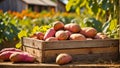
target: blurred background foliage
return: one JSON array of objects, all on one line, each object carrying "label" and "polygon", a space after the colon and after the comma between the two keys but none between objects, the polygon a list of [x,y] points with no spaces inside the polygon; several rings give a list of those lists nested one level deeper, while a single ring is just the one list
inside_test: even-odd
[{"label": "blurred background foliage", "polygon": [[[118,0],[69,0],[66,6],[66,8],[67,12],[55,12],[54,10],[48,11],[44,11],[37,13],[39,12],[34,12],[30,10],[24,10],[21,12],[14,12],[10,11],[4,12],[1,10],[0,11],[0,43],[7,41],[12,41],[19,40],[24,36],[30,36],[30,35],[35,33],[36,32],[40,32],[38,31],[45,33],[48,28],[52,27],[52,23],[57,20],[64,22],[64,24],[71,23],[71,22],[76,23],[77,23],[82,27],[92,27],[96,28],[98,32],[102,32],[106,34],[111,38],[119,39],[119,28],[120,26],[118,22],[118,15],[119,9],[118,2],[119,4]],[[16,45],[19,47],[20,45],[20,43]]]}]

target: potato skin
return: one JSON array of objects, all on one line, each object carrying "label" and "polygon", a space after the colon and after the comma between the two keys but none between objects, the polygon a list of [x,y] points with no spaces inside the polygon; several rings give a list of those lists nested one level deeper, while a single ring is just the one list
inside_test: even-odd
[{"label": "potato skin", "polygon": [[56,32],[54,29],[55,28],[51,28],[49,29],[48,29],[44,36],[44,40],[45,40],[50,37],[54,37],[54,36]]},{"label": "potato skin", "polygon": [[59,54],[56,58],[56,63],[60,65],[66,64],[71,62],[72,60],[72,56],[68,54],[64,53]]},{"label": "potato skin", "polygon": [[5,48],[1,50],[0,53],[1,55],[2,52],[9,51],[21,52],[22,52],[22,50],[14,48]]},{"label": "potato skin", "polygon": [[57,40],[67,40],[68,39],[68,35],[67,32],[64,31],[64,30],[60,30],[56,32],[55,37],[59,39]]},{"label": "potato skin", "polygon": [[109,37],[103,33],[99,33],[101,32],[97,33],[95,37],[93,38],[96,39],[109,39],[111,38],[107,38]]},{"label": "potato skin", "polygon": [[64,29],[64,25],[63,22],[59,21],[55,21],[54,23],[53,21],[53,26],[54,30],[58,31],[59,30]]},{"label": "potato skin", "polygon": [[55,37],[50,37],[45,40],[46,41],[57,41],[59,40]]},{"label": "potato skin", "polygon": [[71,40],[80,40],[81,41],[86,40],[85,36],[81,34],[77,33],[75,34],[71,34],[70,37]]},{"label": "potato skin", "polygon": [[34,62],[35,60],[35,58],[30,54],[26,52],[17,52],[12,54],[11,54],[9,58],[12,62]]},{"label": "potato skin", "polygon": [[78,24],[74,23],[69,23],[71,24],[66,24],[64,27],[65,30],[68,30],[72,32],[72,33],[76,33],[80,32],[81,28]]},{"label": "potato skin", "polygon": [[15,53],[15,51],[5,51],[0,54],[0,59],[6,61],[7,60],[11,60],[9,58],[11,54]]},{"label": "potato skin", "polygon": [[81,29],[80,33],[87,37],[88,38],[94,38],[97,33],[97,30],[95,28],[91,27],[85,27]]}]

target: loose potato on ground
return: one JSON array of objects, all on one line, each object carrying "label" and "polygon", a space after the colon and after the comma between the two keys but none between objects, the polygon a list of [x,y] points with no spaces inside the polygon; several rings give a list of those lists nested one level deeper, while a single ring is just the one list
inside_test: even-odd
[{"label": "loose potato on ground", "polygon": [[34,62],[35,60],[35,58],[30,54],[26,52],[17,52],[12,54],[11,54],[9,58],[12,62]]},{"label": "loose potato on ground", "polygon": [[0,54],[0,59],[4,61],[9,60],[11,60],[9,58],[11,54],[15,53],[15,51],[5,51]]},{"label": "loose potato on ground", "polygon": [[7,51],[13,51],[18,52],[22,52],[22,50],[14,48],[5,48],[1,50],[0,53]]},{"label": "loose potato on ground", "polygon": [[72,60],[72,56],[68,54],[64,53],[59,54],[56,58],[56,63],[60,65],[66,64],[71,62]]}]

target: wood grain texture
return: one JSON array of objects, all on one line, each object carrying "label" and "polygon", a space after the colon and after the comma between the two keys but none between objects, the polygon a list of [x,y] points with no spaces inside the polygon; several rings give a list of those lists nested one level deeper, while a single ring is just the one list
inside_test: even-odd
[{"label": "wood grain texture", "polygon": [[0,68],[120,68],[120,64],[76,64],[72,63],[64,65],[60,65],[54,64],[50,63],[52,64],[41,64],[43,63],[38,64],[32,63],[33,64],[27,63],[18,63],[14,64],[10,62],[0,62]]},{"label": "wood grain texture", "polygon": [[101,59],[102,60],[116,60],[118,59],[119,45],[119,41],[118,39],[114,39],[100,40],[94,40],[78,41],[73,41],[69,40],[61,41],[56,41],[48,42],[40,40],[28,38],[23,38],[22,40],[23,50],[30,53],[35,56],[40,63],[48,63],[55,62],[55,60],[58,54],[62,53],[66,53],[70,54],[73,58],[73,62],[81,62],[88,61],[92,62],[92,61]]},{"label": "wood grain texture", "polygon": [[60,50],[51,50],[45,51],[45,55],[44,58],[47,59],[43,61],[48,62],[55,62],[55,60],[58,54],[62,53],[66,53],[71,55],[73,57],[73,61],[76,62],[77,60],[77,62],[92,61],[101,59],[104,60],[116,60],[118,57],[118,47],[108,47],[104,48],[92,48],[88,49],[90,48],[75,49]]}]

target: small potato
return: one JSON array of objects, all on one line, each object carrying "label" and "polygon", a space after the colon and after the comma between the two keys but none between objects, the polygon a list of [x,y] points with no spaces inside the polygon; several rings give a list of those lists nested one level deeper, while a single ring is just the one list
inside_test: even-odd
[{"label": "small potato", "polygon": [[69,56],[71,55],[64,53],[62,53],[58,55],[56,59],[56,63],[60,65],[66,64],[71,62],[72,60],[72,56]]},{"label": "small potato", "polygon": [[60,21],[55,21],[54,23],[53,21],[53,26],[54,30],[58,31],[59,30],[64,29],[64,23]]},{"label": "small potato", "polygon": [[109,39],[108,36],[102,33],[97,33],[95,37],[93,38],[98,39]]},{"label": "small potato", "polygon": [[46,41],[57,41],[59,40],[55,37],[50,37],[45,40]]},{"label": "small potato", "polygon": [[86,37],[84,35],[76,33],[77,34],[71,34],[70,36],[70,40],[77,40],[81,41],[86,40]]}]

